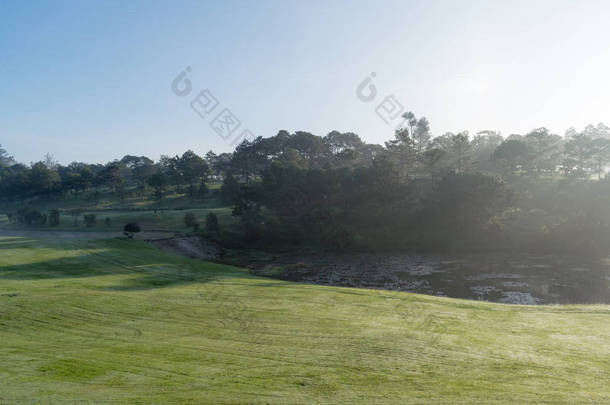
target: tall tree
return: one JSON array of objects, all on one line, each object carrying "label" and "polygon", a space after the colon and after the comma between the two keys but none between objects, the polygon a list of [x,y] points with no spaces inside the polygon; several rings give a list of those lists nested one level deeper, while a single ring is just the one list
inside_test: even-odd
[{"label": "tall tree", "polygon": [[15,164],[15,161],[13,157],[9,155],[7,151],[0,145],[0,167],[5,166],[9,166]]},{"label": "tall tree", "polygon": [[476,133],[471,142],[473,163],[479,171],[488,171],[493,169],[491,160],[491,156],[496,148],[503,142],[503,138],[500,132],[491,130],[483,130]]},{"label": "tall tree", "polygon": [[428,121],[424,116],[418,119],[414,129],[412,129],[412,134],[413,146],[418,156],[422,155],[429,145],[431,137],[430,130],[430,126]]},{"label": "tall tree", "polygon": [[[468,131],[464,131],[457,134],[449,132],[434,139],[426,153],[426,158],[428,163],[428,167],[435,167],[437,170],[458,173],[463,173],[470,167],[472,159],[471,153],[472,149],[470,142]],[[431,166],[433,161],[435,165]]]},{"label": "tall tree", "polygon": [[153,195],[155,200],[159,201],[162,199],[165,192],[165,188],[167,183],[166,177],[161,171],[150,176],[148,180],[149,186],[153,188]]},{"label": "tall tree", "polygon": [[106,186],[110,188],[114,191],[122,187],[125,181],[123,176],[121,173],[121,162],[115,161],[107,164],[99,173],[96,178],[97,184],[101,186]]},{"label": "tall tree", "polygon": [[554,172],[559,164],[561,159],[561,138],[559,135],[551,134],[547,128],[541,127],[531,131],[524,137],[524,141],[529,145],[531,153],[528,156],[528,165],[538,176],[544,171]]},{"label": "tall tree", "polygon": [[45,193],[48,197],[54,191],[59,183],[60,179],[57,172],[48,168],[44,162],[36,162],[31,168],[29,174],[29,186],[34,194]]},{"label": "tall tree", "polygon": [[184,185],[189,185],[193,186],[200,183],[201,181],[206,179],[209,174],[209,167],[206,161],[201,157],[191,150],[187,150],[178,160],[177,167],[179,173],[180,183]]},{"label": "tall tree", "polygon": [[490,159],[510,174],[514,174],[518,167],[526,164],[531,154],[531,149],[527,143],[518,139],[507,139],[498,146],[494,151]]}]

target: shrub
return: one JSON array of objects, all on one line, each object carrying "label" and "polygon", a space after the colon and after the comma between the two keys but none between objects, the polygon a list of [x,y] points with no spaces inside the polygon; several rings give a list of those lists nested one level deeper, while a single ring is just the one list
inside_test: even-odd
[{"label": "shrub", "polygon": [[194,185],[192,184],[188,186],[187,193],[191,198],[195,197],[197,194],[197,187]]},{"label": "shrub", "polygon": [[218,218],[216,214],[212,212],[211,212],[206,216],[205,229],[207,231],[213,233],[218,233],[220,229],[219,226]]},{"label": "shrub", "polygon": [[94,214],[85,214],[83,218],[84,218],[84,222],[87,227],[91,227],[95,225],[96,223],[96,215]]},{"label": "shrub", "polygon": [[47,219],[47,215],[42,213],[35,209],[29,208],[20,208],[17,212],[17,221],[26,225],[27,226],[38,225],[42,225],[46,224]]},{"label": "shrub", "polygon": [[138,224],[136,223],[128,223],[124,226],[123,231],[124,235],[128,237],[129,238],[133,238],[136,232],[137,233],[141,231],[141,230]]},{"label": "shrub", "polygon": [[55,227],[53,226],[58,226],[60,222],[60,213],[58,209],[54,209],[49,212],[48,217],[49,225]]},{"label": "shrub", "polygon": [[239,183],[233,175],[229,174],[224,180],[222,185],[220,189],[220,197],[221,201],[225,204],[232,204],[235,198],[239,195],[240,187]]},{"label": "shrub", "polygon": [[70,213],[73,218],[74,222],[74,226],[77,226],[78,224],[78,219],[80,215],[82,212],[82,210],[77,208],[75,208],[70,210]]},{"label": "shrub", "polygon": [[196,218],[194,214],[192,213],[186,213],[184,216],[184,224],[188,227],[195,227],[197,224]]},{"label": "shrub", "polygon": [[205,182],[203,181],[202,181],[199,186],[199,187],[197,191],[198,197],[201,199],[205,198],[207,196],[209,192],[209,190]]}]

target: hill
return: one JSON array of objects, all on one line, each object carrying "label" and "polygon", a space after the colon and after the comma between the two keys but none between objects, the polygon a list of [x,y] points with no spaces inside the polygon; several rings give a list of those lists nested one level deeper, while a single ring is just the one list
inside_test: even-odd
[{"label": "hill", "polygon": [[252,276],[242,269],[175,256],[138,241],[116,240],[36,240],[20,238],[1,238],[0,247],[0,402],[27,401],[57,402],[87,398],[93,402],[322,403],[609,403],[610,311],[609,306],[512,306],[375,290],[330,287],[285,282]]}]

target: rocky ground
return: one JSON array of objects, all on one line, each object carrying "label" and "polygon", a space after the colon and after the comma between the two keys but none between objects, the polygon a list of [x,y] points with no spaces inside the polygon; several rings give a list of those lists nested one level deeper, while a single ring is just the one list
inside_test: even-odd
[{"label": "rocky ground", "polygon": [[356,254],[303,256],[283,259],[270,263],[255,270],[258,274],[271,274],[287,280],[318,284],[398,290],[436,295],[515,304],[590,303],[610,303],[610,264],[605,260],[576,257],[564,257],[548,255],[518,254],[488,254],[456,255],[455,256],[408,254]]},{"label": "rocky ground", "polygon": [[151,240],[150,243],[161,249],[192,258],[204,260],[214,260],[220,258],[222,251],[220,247],[204,238],[197,236],[179,236],[168,239]]}]

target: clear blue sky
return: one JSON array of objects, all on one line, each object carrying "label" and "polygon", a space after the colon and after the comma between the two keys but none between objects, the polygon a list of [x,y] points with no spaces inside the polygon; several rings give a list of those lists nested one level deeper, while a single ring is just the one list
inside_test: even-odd
[{"label": "clear blue sky", "polygon": [[[64,164],[73,161],[105,162],[129,154],[144,154],[156,159],[162,154],[177,154],[190,148],[198,152],[231,150],[230,142],[222,139],[188,105],[198,91],[208,88],[220,102],[219,108],[229,107],[247,128],[258,135],[273,136],[280,129],[305,130],[322,135],[334,129],[359,133],[367,142],[381,143],[392,136],[392,129],[375,114],[375,106],[387,95],[393,94],[407,109],[428,117],[435,136],[450,131],[493,129],[508,133],[523,133],[536,126],[546,126],[561,134],[569,127],[610,120],[610,1],[207,1],[5,1],[0,1],[0,143],[21,162],[37,161],[48,151]],[[170,82],[188,65],[194,94],[181,98],[171,93]],[[367,104],[356,97],[356,88],[372,71],[379,98]]]}]

